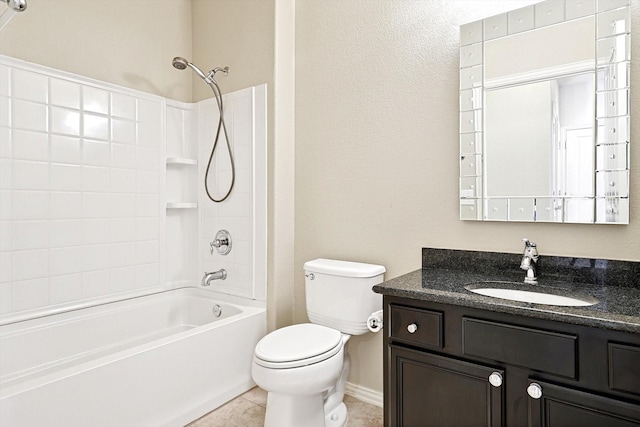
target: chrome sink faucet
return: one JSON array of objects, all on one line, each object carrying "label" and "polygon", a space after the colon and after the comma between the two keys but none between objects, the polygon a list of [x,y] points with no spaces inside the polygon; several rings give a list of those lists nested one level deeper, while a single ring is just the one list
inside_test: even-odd
[{"label": "chrome sink faucet", "polygon": [[538,265],[537,265],[539,256],[536,244],[530,241],[526,238],[522,238],[525,245],[520,267],[523,270],[527,271],[524,281],[526,283],[533,284],[537,284]]},{"label": "chrome sink faucet", "polygon": [[211,272],[207,273],[206,271],[201,281],[201,286],[209,286],[211,281],[214,280],[225,280],[227,277],[227,273],[225,269],[220,269],[219,271]]}]

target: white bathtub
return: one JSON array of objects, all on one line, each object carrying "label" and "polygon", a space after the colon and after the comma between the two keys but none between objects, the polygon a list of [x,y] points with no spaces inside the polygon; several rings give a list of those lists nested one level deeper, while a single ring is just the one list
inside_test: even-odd
[{"label": "white bathtub", "polygon": [[[264,308],[225,303],[213,297],[211,292],[196,288],[184,288],[147,296],[0,326],[0,427],[92,427],[183,426],[252,387],[251,366],[254,346],[266,332],[266,312]],[[213,312],[216,305],[221,307],[221,316],[216,318]]]}]

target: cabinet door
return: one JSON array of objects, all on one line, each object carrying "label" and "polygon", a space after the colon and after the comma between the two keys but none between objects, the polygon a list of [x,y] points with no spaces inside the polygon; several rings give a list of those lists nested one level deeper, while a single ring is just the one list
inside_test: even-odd
[{"label": "cabinet door", "polygon": [[492,381],[498,385],[504,378],[505,371],[428,353],[399,347],[391,345],[390,385],[390,422],[391,426],[416,427],[496,427],[504,425],[504,386],[492,386],[488,379],[493,373]]},{"label": "cabinet door", "polygon": [[629,403],[539,381],[529,380],[541,386],[541,397],[537,399],[529,397],[529,427],[640,427],[640,405]]}]

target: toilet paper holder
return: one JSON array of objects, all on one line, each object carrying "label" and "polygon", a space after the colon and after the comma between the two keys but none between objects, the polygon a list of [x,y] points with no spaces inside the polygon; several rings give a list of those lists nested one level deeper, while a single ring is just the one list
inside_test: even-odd
[{"label": "toilet paper holder", "polygon": [[380,331],[383,327],[383,309],[375,312],[371,313],[367,320],[367,328],[372,332],[376,332]]}]

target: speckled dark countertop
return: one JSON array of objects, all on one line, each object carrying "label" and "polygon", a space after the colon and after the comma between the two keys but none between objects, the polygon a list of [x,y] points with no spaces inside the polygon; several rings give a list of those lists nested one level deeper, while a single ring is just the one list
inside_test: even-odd
[{"label": "speckled dark countertop", "polygon": [[[372,290],[381,294],[482,309],[530,317],[633,333],[640,333],[640,262],[633,262],[564,257],[540,257],[539,264],[538,285],[532,285],[523,283],[525,272],[519,269],[521,254],[512,254],[423,248],[423,268],[377,285]],[[571,307],[526,303],[479,295],[464,288],[474,282],[507,282],[503,287],[557,294],[567,296],[596,298],[599,302],[594,305],[583,307]]]}]

